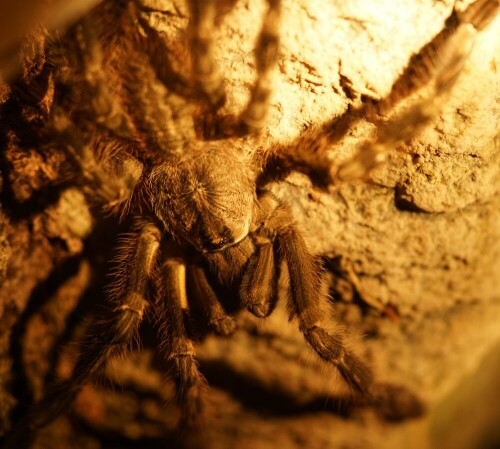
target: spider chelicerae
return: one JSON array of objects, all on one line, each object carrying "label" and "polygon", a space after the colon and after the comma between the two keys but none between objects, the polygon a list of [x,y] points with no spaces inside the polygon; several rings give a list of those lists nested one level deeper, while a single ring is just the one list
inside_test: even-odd
[{"label": "spider chelicerae", "polygon": [[[293,171],[305,173],[315,186],[324,189],[339,181],[361,178],[382,161],[387,151],[410,137],[434,116],[459,72],[476,30],[483,28],[499,7],[495,0],[479,0],[462,13],[452,12],[445,29],[413,59],[386,99],[369,102],[319,127],[311,127],[292,143],[260,147],[258,137],[264,134],[272,86],[271,75],[278,59],[281,0],[269,0],[255,52],[256,82],[250,89],[250,100],[240,115],[226,117],[220,112],[226,101],[224,86],[214,64],[211,35],[218,2],[188,0],[189,21],[186,47],[170,48],[143,16],[143,5],[135,0],[104,1],[66,32],[61,40],[49,39],[46,47],[47,61],[42,71],[45,90],[54,90],[46,121],[45,135],[63,148],[79,170],[86,190],[101,197],[109,210],[122,216],[132,214],[137,217],[133,228],[123,241],[110,289],[113,311],[110,317],[96,323],[81,346],[81,352],[70,378],[54,385],[23,423],[33,430],[53,419],[104,366],[110,358],[125,351],[136,335],[141,321],[148,312],[156,315],[162,343],[160,350],[171,366],[182,414],[182,426],[194,426],[202,414],[205,382],[196,362],[195,351],[196,332],[189,314],[195,310],[215,333],[229,336],[237,326],[228,309],[244,308],[262,319],[272,312],[278,297],[278,280],[282,275],[288,282],[288,309],[312,349],[326,362],[333,365],[356,392],[370,397],[373,378],[370,368],[349,349],[343,332],[324,329],[321,305],[324,301],[323,270],[319,259],[310,253],[288,206],[265,188],[272,182],[280,181]],[[377,139],[362,144],[354,157],[340,166],[330,159],[329,150],[355,121],[361,117],[380,122]],[[403,113],[383,123],[379,117],[423,83],[429,84],[427,95]]]}]

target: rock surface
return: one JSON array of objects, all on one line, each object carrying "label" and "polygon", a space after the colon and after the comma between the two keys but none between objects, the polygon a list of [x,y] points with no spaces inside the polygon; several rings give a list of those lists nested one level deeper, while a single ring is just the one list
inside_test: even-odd
[{"label": "rock surface", "polygon": [[[358,353],[373,366],[378,379],[416,395],[428,408],[421,418],[397,421],[384,409],[349,400],[349,391],[334,371],[318,364],[306,346],[295,322],[289,323],[282,300],[271,317],[260,321],[242,313],[238,317],[240,328],[230,339],[207,337],[198,350],[201,367],[210,385],[211,415],[205,435],[207,448],[272,448],[493,448],[500,444],[498,399],[500,363],[500,79],[497,69],[500,59],[500,22],[498,18],[480,35],[450,98],[432,124],[391,154],[388,164],[374,171],[371,182],[342,184],[325,193],[314,190],[303,176],[293,175],[273,189],[291,204],[312,251],[323,256],[331,271],[334,299],[332,321],[348,328]],[[84,316],[91,317],[102,301],[103,276],[121,225],[91,209],[79,188],[70,182],[54,183],[63,174],[64,156],[51,149],[22,146],[2,135],[6,149],[1,155],[0,263],[0,431],[5,434],[30,402],[41,397],[51,375],[68,375],[76,347],[67,341],[77,340],[85,330]],[[359,105],[362,97],[384,98],[412,55],[439,32],[455,3],[448,1],[337,1],[283,1],[282,40],[268,129],[258,145],[291,142],[306,128],[344,114],[348,105]],[[164,368],[155,353],[151,329],[143,326],[143,350],[109,364],[107,374],[119,387],[107,383],[86,387],[76,401],[73,414],[64,415],[41,433],[34,447],[82,448],[175,447],[173,432],[178,415],[171,384],[164,379]],[[241,0],[221,2],[215,58],[228,88],[227,112],[238,112],[245,104],[254,75],[253,48],[266,2]],[[163,32],[167,43],[183,38],[188,16],[184,2],[143,0],[150,10],[146,18]],[[349,156],[359,141],[373,136],[374,126],[361,120],[331,152],[339,160]],[[416,100],[412,97],[396,110],[396,114]]]}]

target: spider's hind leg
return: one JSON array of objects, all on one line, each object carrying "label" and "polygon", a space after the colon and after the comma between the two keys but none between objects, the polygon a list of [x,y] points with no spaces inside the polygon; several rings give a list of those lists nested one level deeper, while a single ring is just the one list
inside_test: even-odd
[{"label": "spider's hind leg", "polygon": [[70,30],[64,47],[54,42],[51,48],[51,54],[58,68],[55,72],[55,82],[59,91],[65,92],[53,106],[47,125],[49,136],[63,147],[72,165],[76,166],[80,179],[83,183],[83,190],[93,202],[97,199],[109,209],[118,208],[130,200],[136,185],[142,173],[142,164],[132,156],[136,145],[132,137],[127,118],[116,93],[110,87],[109,81],[105,76],[105,50],[99,38],[99,31],[102,25],[97,18],[90,14],[83,19]]},{"label": "spider's hind leg", "polygon": [[189,0],[189,4],[191,15],[190,25],[188,29],[193,60],[193,74],[194,80],[197,86],[203,94],[210,105],[215,110],[219,109],[226,101],[226,95],[223,83],[213,58],[213,42],[212,37],[217,5],[215,0]]},{"label": "spider's hind leg", "polygon": [[251,98],[246,108],[241,117],[242,125],[246,127],[248,132],[257,133],[264,127],[268,111],[270,98],[272,91],[271,87],[272,81],[272,72],[277,63],[279,48],[279,27],[281,8],[281,0],[267,0],[268,7],[260,34],[258,38],[255,53],[255,58],[257,77],[255,84],[251,90]]},{"label": "spider's hind leg", "polygon": [[53,130],[57,135],[58,140],[64,147],[70,161],[78,173],[77,178],[82,184],[82,189],[90,203],[97,203],[105,209],[121,215],[128,211],[134,192],[143,172],[143,164],[128,153],[131,146],[130,142],[115,136],[106,135],[102,136],[97,135],[92,136],[89,143],[83,131],[61,112],[54,115]]},{"label": "spider's hind leg", "polygon": [[[209,113],[205,118],[204,128],[209,128],[202,132],[210,138],[217,134],[242,136],[248,134],[257,134],[265,126],[272,89],[272,78],[273,70],[277,63],[279,48],[279,29],[281,10],[281,0],[267,0],[268,8],[264,16],[262,27],[258,36],[255,51],[256,80],[250,90],[250,98],[247,105],[239,116],[227,116],[219,123],[213,123],[213,118]],[[190,30],[195,80],[215,113],[225,102],[226,96],[222,80],[215,68],[215,64],[212,57],[212,40],[210,36],[210,29],[213,25],[216,6],[213,0],[206,1],[190,0],[191,12],[191,21]],[[216,132],[210,129],[216,127]]]}]

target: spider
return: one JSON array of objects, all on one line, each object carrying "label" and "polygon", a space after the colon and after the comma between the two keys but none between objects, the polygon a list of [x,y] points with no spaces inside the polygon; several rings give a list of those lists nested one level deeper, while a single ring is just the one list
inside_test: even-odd
[{"label": "spider", "polygon": [[[323,324],[324,274],[319,258],[311,254],[287,204],[272,194],[268,184],[282,180],[292,171],[305,173],[316,187],[326,189],[337,181],[361,178],[382,162],[387,151],[409,138],[434,116],[456,79],[476,29],[483,28],[499,7],[496,1],[480,0],[461,13],[453,12],[443,33],[421,50],[386,98],[351,110],[340,119],[308,130],[289,145],[276,145],[264,151],[254,142],[264,130],[271,92],[271,73],[278,57],[280,0],[269,0],[255,52],[257,79],[247,105],[239,116],[222,116],[219,112],[226,101],[224,86],[213,62],[211,33],[217,2],[189,0],[188,59],[192,60],[188,77],[164,56],[173,52],[142,18],[140,2],[125,0],[117,2],[105,1],[66,33],[62,46],[55,42],[47,44],[51,63],[49,81],[56,92],[46,127],[47,136],[59,142],[78,167],[87,186],[106,200],[109,210],[120,215],[136,214],[135,225],[123,242],[110,290],[113,307],[111,316],[96,323],[85,340],[71,377],[53,386],[25,419],[23,431],[36,429],[51,421],[105,365],[109,358],[124,352],[134,339],[147,312],[156,315],[161,338],[160,351],[172,367],[184,427],[196,426],[203,410],[205,382],[195,358],[195,318],[204,320],[215,333],[229,336],[237,327],[231,312],[242,307],[261,319],[271,314],[278,298],[278,278],[287,279],[289,316],[296,319],[307,343],[321,359],[335,367],[356,392],[369,396],[374,381],[371,369],[350,350],[341,331],[327,331]],[[431,78],[430,93],[401,115],[379,123],[378,139],[363,144],[353,158],[339,165],[330,159],[329,150],[355,121],[362,117],[374,120]],[[102,75],[105,60],[108,71]]]}]

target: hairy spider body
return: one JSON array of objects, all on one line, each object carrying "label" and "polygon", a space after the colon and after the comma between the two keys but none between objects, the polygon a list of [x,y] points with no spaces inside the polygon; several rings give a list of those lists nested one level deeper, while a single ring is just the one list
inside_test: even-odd
[{"label": "hairy spider body", "polygon": [[[288,206],[265,188],[270,182],[279,181],[293,170],[307,174],[315,186],[326,188],[337,178],[359,178],[379,163],[388,149],[407,139],[433,117],[444,94],[450,90],[466,55],[463,45],[471,43],[473,25],[480,30],[499,6],[492,0],[480,0],[459,17],[454,11],[450,25],[457,38],[448,45],[448,35],[423,49],[420,62],[433,78],[431,93],[403,115],[381,124],[376,142],[366,142],[352,160],[338,167],[329,158],[328,149],[351,124],[362,116],[373,118],[423,82],[417,76],[410,77],[386,98],[345,114],[343,121],[311,129],[289,145],[275,145],[265,152],[257,147],[255,135],[264,127],[270,92],[270,73],[277,60],[279,0],[270,0],[256,50],[257,82],[251,88],[250,101],[239,117],[221,117],[219,111],[225,100],[224,86],[216,72],[211,52],[212,42],[204,30],[213,26],[216,1],[189,1],[191,20],[187,32],[190,45],[191,79],[175,69],[165,54],[173,51],[138,14],[139,3],[133,1],[105,2],[69,32],[62,50],[55,44],[49,49],[55,68],[49,78],[59,92],[69,92],[68,97],[56,97],[47,121],[47,135],[63,146],[78,167],[84,180],[116,213],[139,215],[134,229],[124,242],[110,291],[114,306],[110,317],[97,322],[90,330],[70,378],[56,384],[30,412],[20,427],[34,430],[53,419],[102,368],[110,357],[123,352],[131,344],[147,311],[155,311],[162,341],[160,351],[171,366],[182,414],[182,425],[193,426],[202,412],[205,383],[195,359],[196,331],[192,329],[190,316],[196,309],[214,332],[227,336],[237,328],[230,311],[244,308],[260,318],[271,314],[278,297],[278,278],[283,275],[288,281],[288,309],[307,341],[320,358],[336,367],[344,378],[357,392],[369,395],[373,377],[369,368],[349,350],[340,331],[328,332],[324,327],[321,303],[325,302],[322,264],[310,252]],[[111,68],[106,77],[100,73],[106,60]],[[193,107],[194,103],[202,104],[202,112]],[[224,309],[229,300],[232,310]]]}]

